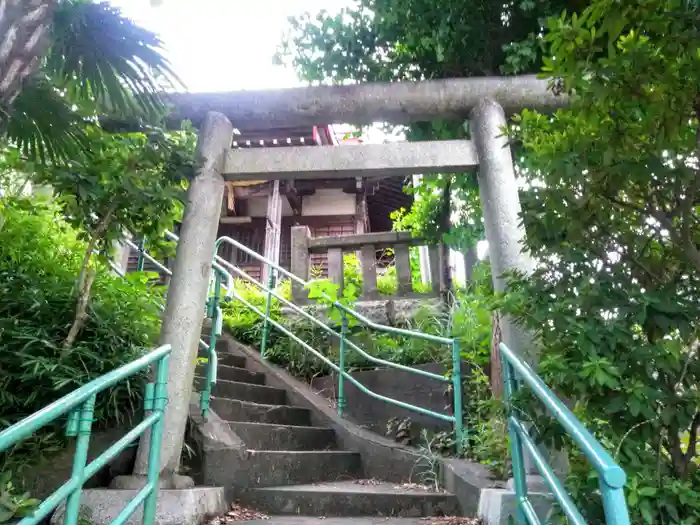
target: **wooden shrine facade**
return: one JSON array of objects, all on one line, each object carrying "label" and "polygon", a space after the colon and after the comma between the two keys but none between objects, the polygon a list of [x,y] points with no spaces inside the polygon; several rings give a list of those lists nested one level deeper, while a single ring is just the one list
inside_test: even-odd
[{"label": "wooden shrine facade", "polygon": [[[226,235],[277,262],[286,269],[291,269],[291,230],[293,226],[307,226],[313,237],[335,237],[374,232],[391,231],[390,212],[403,207],[409,208],[413,199],[403,192],[404,176],[372,180],[363,178],[304,180],[289,179],[278,181],[227,181],[222,204],[218,236]],[[248,130],[234,137],[233,149],[298,146],[322,146],[355,147],[351,144],[340,144],[329,126],[306,128],[278,128],[262,130]],[[265,279],[265,272],[261,264],[245,253],[224,244],[218,254],[240,267],[253,278],[260,280]],[[327,254],[313,255],[311,264],[326,274]]]}]

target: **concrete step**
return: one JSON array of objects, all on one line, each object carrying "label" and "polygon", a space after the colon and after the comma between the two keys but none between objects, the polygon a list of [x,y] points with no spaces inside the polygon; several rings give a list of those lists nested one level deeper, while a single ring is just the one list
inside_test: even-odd
[{"label": "concrete step", "polygon": [[216,397],[211,397],[211,407],[220,418],[227,421],[267,423],[285,425],[310,426],[311,422],[310,417],[310,411],[304,408],[272,404],[262,404]]},{"label": "concrete step", "polygon": [[[246,368],[246,358],[241,355],[235,355],[219,349],[217,352],[217,359],[218,365],[235,366],[233,367]],[[204,358],[208,357],[206,351],[199,349],[198,357]],[[208,342],[208,338],[204,340]]]},{"label": "concrete step", "polygon": [[[216,384],[213,390],[213,394],[218,397],[248,401],[266,404],[285,404],[286,400],[286,392],[282,389],[256,384],[218,379]],[[200,376],[195,376],[195,385],[199,388],[204,381],[204,377]]]},{"label": "concrete step", "polygon": [[333,429],[317,427],[243,422],[237,422],[229,421],[229,426],[243,441],[249,449],[294,451],[299,450],[336,450],[335,434]]},{"label": "concrete step", "polygon": [[[222,380],[261,385],[265,385],[265,375],[261,373],[252,372],[244,368],[233,366],[219,364],[217,368],[217,378]],[[204,376],[204,368],[201,368],[202,372],[196,371],[197,375]]]},{"label": "concrete step", "polygon": [[[357,453],[342,451],[288,451],[250,450],[248,473],[250,479],[256,481],[252,487],[280,487],[290,485],[318,483],[331,480],[340,480],[357,479],[362,477],[361,456]],[[245,500],[256,492],[253,490],[241,495],[241,499]],[[255,505],[245,505],[254,508]],[[241,501],[246,504],[250,501]]]},{"label": "concrete step", "polygon": [[368,516],[417,517],[453,515],[459,512],[457,499],[453,494],[430,491],[421,487],[369,480],[358,480],[259,488],[253,489],[248,497],[250,505],[256,509],[270,514],[287,515],[342,516]]}]

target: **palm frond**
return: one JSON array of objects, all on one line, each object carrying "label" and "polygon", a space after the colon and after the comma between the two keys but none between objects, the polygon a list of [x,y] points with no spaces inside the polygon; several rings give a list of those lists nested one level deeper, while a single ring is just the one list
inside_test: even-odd
[{"label": "palm frond", "polygon": [[79,104],[83,101],[95,102],[100,109],[99,113],[117,113],[123,116],[138,114],[152,116],[161,116],[165,107],[159,94],[165,89],[182,85],[163,53],[162,43],[156,34],[141,27],[122,15],[120,11],[105,2],[93,3],[87,0],[63,0],[55,13],[51,48],[45,62],[45,71],[57,85],[66,90],[68,98]]},{"label": "palm frond", "polygon": [[86,121],[71,101],[70,101],[45,78],[35,77],[32,81],[27,82],[13,104],[6,126],[7,139],[16,144],[25,157],[31,160],[43,162],[63,160],[74,156],[85,149],[87,145],[85,131]]}]

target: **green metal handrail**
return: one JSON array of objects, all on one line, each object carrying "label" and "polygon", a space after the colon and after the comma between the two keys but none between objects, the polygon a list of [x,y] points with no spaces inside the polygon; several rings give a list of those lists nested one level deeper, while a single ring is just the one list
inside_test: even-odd
[{"label": "green metal handrail", "polygon": [[[160,459],[164,414],[167,398],[168,361],[171,348],[167,345],[158,348],[138,359],[102,376],[79,388],[8,428],[0,433],[0,453],[68,413],[66,435],[76,438],[71,478],[44,500],[32,514],[19,521],[17,525],[35,525],[47,517],[63,501],[67,499],[63,525],[77,525],[79,514],[81,493],[84,483],[141,436],[147,429],[151,428],[146,484],[110,524],[123,525],[143,502],[143,523],[153,523],[155,518],[158,482],[160,474]],[[148,368],[156,364],[156,381],[145,386],[144,409],[151,413],[141,422],[94,460],[88,464],[87,457],[96,396],[120,381]]]},{"label": "green metal handrail", "polygon": [[[206,316],[211,319],[212,327],[210,332],[209,343],[200,338],[199,347],[207,352],[207,360],[205,378],[205,382],[200,393],[200,409],[204,418],[208,415],[212,390],[217,380],[217,374],[218,360],[216,350],[216,340],[222,334],[223,318],[220,306],[222,288],[226,290],[225,298],[230,298],[233,287],[233,277],[220,265],[215,261],[211,264],[214,277],[213,282],[210,286],[210,294],[205,307]],[[123,242],[132,249],[136,250],[138,254],[138,260],[137,271],[143,271],[144,261],[148,261],[160,271],[172,277],[172,271],[149,254],[143,239],[138,245],[127,238]],[[167,230],[164,236],[169,240],[179,243],[179,236]],[[119,269],[110,260],[110,265],[119,275],[124,276],[124,272]],[[164,312],[165,306],[161,304],[159,308]],[[222,284],[225,279],[226,285]]]},{"label": "green metal handrail", "polygon": [[[346,402],[344,390],[344,381],[348,380],[363,392],[379,400],[416,412],[450,422],[454,425],[457,448],[461,451],[463,444],[463,431],[461,361],[459,342],[457,340],[388,326],[373,322],[352,309],[323,294],[332,304],[343,312],[340,333],[302,309],[297,305],[276,293],[273,289],[275,271],[306,287],[309,283],[261,255],[229,237],[223,236],[216,241],[215,255],[222,243],[228,243],[268,266],[268,282],[267,286],[249,276],[243,271],[217,255],[215,260],[266,292],[266,304],[264,313],[234,291],[234,297],[263,318],[263,329],[261,345],[261,357],[265,357],[264,353],[267,345],[270,325],[280,330],[329,366],[338,373],[338,414],[342,417]],[[376,363],[445,382],[451,382],[453,391],[453,415],[447,415],[377,394],[367,388],[345,371],[345,352],[346,346],[358,352],[367,359]],[[450,378],[383,360],[370,355],[347,338],[347,314],[369,327],[386,332],[450,345],[452,350],[453,371]],[[273,297],[285,304],[314,324],[340,340],[339,361],[337,365],[270,317],[271,302]]]},{"label": "green metal handrail", "polygon": [[553,415],[569,436],[582,450],[588,460],[599,475],[601,496],[607,525],[630,525],[630,520],[624,493],[626,476],[623,470],[613,459],[596,439],[526,363],[502,342],[499,347],[503,365],[504,390],[507,409],[514,483],[517,503],[517,516],[516,521],[518,525],[538,525],[542,523],[536,514],[528,496],[523,451],[523,444],[538,470],[572,525],[586,525],[586,521],[529,434],[526,426],[518,417],[512,405],[512,396],[519,390],[521,383],[525,383],[541,401],[549,412]]}]

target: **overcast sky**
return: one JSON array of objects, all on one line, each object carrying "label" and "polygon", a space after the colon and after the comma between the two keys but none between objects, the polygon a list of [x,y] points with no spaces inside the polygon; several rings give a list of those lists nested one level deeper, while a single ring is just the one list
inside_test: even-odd
[{"label": "overcast sky", "polygon": [[163,0],[159,7],[150,7],[150,0],[110,0],[112,4],[122,9],[123,13],[141,25],[159,34],[164,43],[175,70],[190,91],[220,91],[288,87],[300,85],[293,71],[272,65],[272,58],[283,33],[288,26],[287,17],[304,11],[317,12],[323,8],[334,11],[348,4],[348,0]]}]

